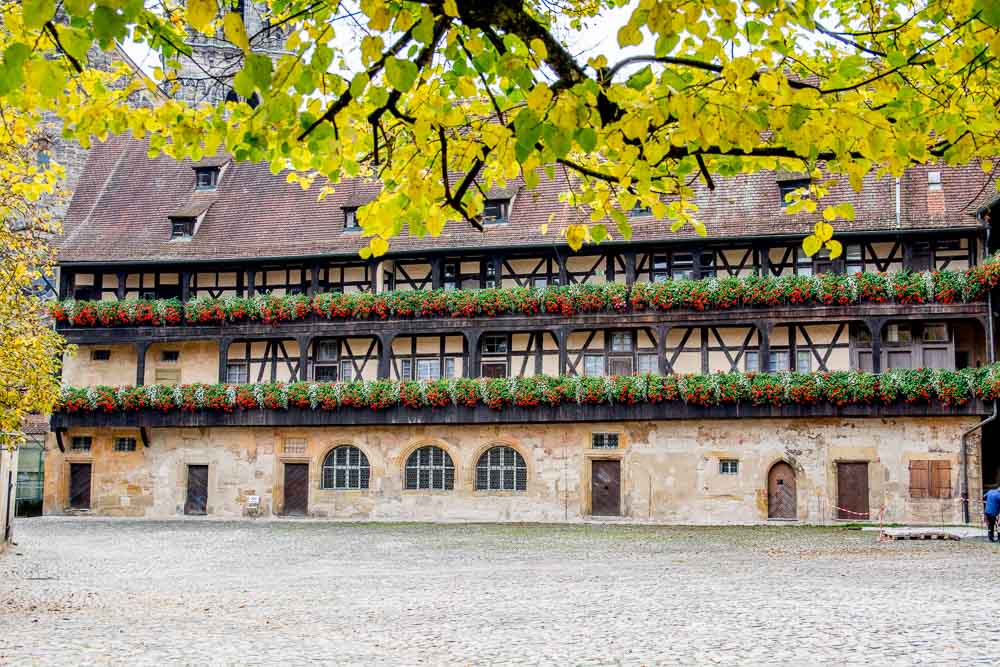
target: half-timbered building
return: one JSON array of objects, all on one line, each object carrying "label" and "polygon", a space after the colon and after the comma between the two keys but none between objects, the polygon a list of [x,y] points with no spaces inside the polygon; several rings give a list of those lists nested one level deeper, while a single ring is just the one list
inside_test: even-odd
[{"label": "half-timbered building", "polygon": [[[559,199],[560,183],[543,177],[533,190],[516,181],[489,192],[483,231],[453,224],[438,238],[399,237],[384,257],[361,259],[364,238],[356,211],[378,193],[376,183],[347,180],[321,201],[263,166],[217,157],[197,162],[152,158],[139,140],[113,138],[93,148],[68,212],[59,257],[59,296],[74,313],[87,304],[236,303],[301,295],[310,308],[323,294],[398,298],[401,293],[547,294],[555,287],[620,285],[626,303],[589,310],[489,311],[327,316],[314,309],[288,317],[108,321],[63,318],[57,326],[77,350],[65,358],[62,380],[67,387],[159,386],[195,400],[185,409],[102,409],[94,389],[89,410],[59,410],[52,419],[45,466],[45,511],[157,517],[192,514],[239,517],[248,513],[367,519],[566,520],[608,515],[640,520],[705,523],[866,519],[883,512],[895,521],[962,520],[962,496],[978,498],[984,482],[995,483],[998,460],[981,446],[981,423],[994,405],[972,391],[961,404],[900,399],[873,403],[720,401],[564,401],[557,405],[464,405],[457,399],[415,407],[398,402],[377,409],[343,406],[344,387],[454,386],[462,378],[531,378],[715,377],[812,374],[926,368],[950,370],[985,368],[994,361],[989,299],[934,298],[933,272],[964,275],[992,255],[988,179],[979,168],[912,168],[900,178],[869,176],[859,193],[844,185],[832,188],[830,202],[852,202],[856,218],[835,225],[844,255],[807,257],[800,245],[819,215],[787,215],[784,194],[801,185],[801,175],[766,173],[719,179],[715,190],[698,190],[696,202],[709,235],[675,232],[648,210],[629,210],[634,234],[572,252],[556,233],[540,234],[584,215]],[[632,297],[646,286],[695,282],[713,290],[727,278],[890,274],[921,272],[930,292],[923,303],[898,299],[759,303],[711,306],[640,307]],[[311,406],[242,407],[239,387],[286,387],[289,382],[313,386]],[[319,386],[336,386],[340,409],[317,409]],[[229,395],[226,409],[206,409],[203,396],[218,384]]]}]

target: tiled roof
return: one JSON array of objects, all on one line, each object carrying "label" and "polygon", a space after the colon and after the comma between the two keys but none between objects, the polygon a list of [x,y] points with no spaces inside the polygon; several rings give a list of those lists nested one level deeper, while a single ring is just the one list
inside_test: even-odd
[{"label": "tiled roof", "polygon": [[[377,195],[378,183],[353,179],[337,184],[335,193],[317,201],[318,184],[307,191],[287,182],[284,174],[272,175],[267,165],[233,161],[227,165],[214,193],[195,192],[193,163],[161,156],[150,160],[145,142],[117,136],[93,148],[66,217],[59,255],[62,262],[174,261],[356,254],[367,242],[357,232],[344,232],[342,208],[361,205]],[[505,193],[516,192],[507,224],[490,226],[482,233],[467,225],[451,223],[440,238],[403,236],[392,241],[391,253],[419,252],[446,247],[465,249],[562,243],[557,230],[572,220],[586,220],[589,215],[558,200],[566,180],[558,172],[555,180],[543,175],[537,188],[527,191],[519,181],[508,183]],[[820,214],[789,216],[781,210],[776,174],[772,172],[717,179],[714,192],[700,186],[694,198],[711,239],[809,233]],[[902,201],[900,227],[911,230],[974,227],[974,211],[994,194],[986,176],[976,164],[965,167],[919,167],[906,172],[901,181]],[[845,181],[833,188],[828,202],[852,201],[856,212],[855,222],[837,221],[837,231],[895,230],[896,224],[894,178],[868,176],[861,192],[854,192]],[[668,221],[640,217],[633,219],[633,241],[680,240],[695,237],[690,228],[671,234]],[[182,244],[170,242],[170,217],[178,211],[200,209],[210,204],[194,238]],[[927,171],[940,171],[942,190],[929,194]],[[538,229],[553,216],[548,236],[540,236]],[[614,239],[621,240],[611,225]]]}]

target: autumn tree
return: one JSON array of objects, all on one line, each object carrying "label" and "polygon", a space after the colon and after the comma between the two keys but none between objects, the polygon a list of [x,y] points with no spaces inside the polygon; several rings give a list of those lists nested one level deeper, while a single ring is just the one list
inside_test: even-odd
[{"label": "autumn tree", "polygon": [[34,149],[38,119],[29,119],[15,110],[0,104],[0,266],[0,447],[17,446],[22,439],[21,426],[27,414],[48,412],[58,395],[59,384],[57,375],[63,343],[47,321],[46,311],[37,295],[38,284],[46,277],[51,279],[54,256],[50,240],[58,231],[58,224],[52,217],[52,206],[59,195],[58,184],[61,172],[57,166],[39,166]]},{"label": "autumn tree", "polygon": [[[829,222],[854,215],[849,206],[817,204],[833,179],[847,179],[857,189],[866,173],[899,174],[911,164],[981,162],[987,171],[998,154],[1000,3],[990,0],[756,0],[637,0],[359,0],[265,0],[269,29],[250,35],[230,0],[164,0],[154,6],[115,0],[24,0],[4,7],[6,35],[0,95],[10,106],[53,109],[80,142],[127,131],[149,138],[151,150],[194,159],[223,147],[241,160],[264,161],[305,185],[362,175],[382,182],[381,195],[358,212],[370,245],[364,253],[381,254],[405,227],[412,235],[438,234],[448,222],[479,227],[485,191],[518,178],[530,189],[542,178],[557,179],[578,216],[559,230],[572,247],[632,233],[625,210],[642,205],[676,229],[687,224],[704,233],[692,195],[694,186],[714,189],[726,175],[772,169],[811,173],[813,191],[788,207],[789,212],[822,210]],[[205,74],[232,86],[242,99],[259,98],[259,106],[231,102],[192,108],[175,101],[139,111],[121,102],[88,63],[90,48],[109,48],[127,38],[156,51],[168,72],[191,53],[184,36],[191,30],[222,37],[242,52],[228,72]],[[579,36],[586,25],[602,26],[616,35],[617,49],[579,54]],[[254,48],[273,29],[288,35],[285,54],[274,60]],[[835,255],[840,247],[822,225],[805,246],[815,252],[824,242]],[[169,76],[156,73],[169,93]]]}]

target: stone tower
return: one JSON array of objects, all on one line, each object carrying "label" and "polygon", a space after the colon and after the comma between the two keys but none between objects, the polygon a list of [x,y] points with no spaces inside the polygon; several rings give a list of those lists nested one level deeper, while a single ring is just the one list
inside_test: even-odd
[{"label": "stone tower", "polygon": [[[232,87],[232,79],[243,67],[243,55],[240,49],[224,39],[221,30],[214,36],[208,36],[189,29],[186,44],[193,49],[190,57],[181,56],[180,67],[167,73],[167,79],[163,87],[168,95],[193,105],[214,104],[227,99],[235,101],[239,99]],[[270,28],[269,12],[264,5],[247,0],[222,0],[228,11],[238,12],[242,17],[254,51],[276,58],[282,55],[286,36],[280,28]],[[255,105],[255,100],[246,100]]]}]

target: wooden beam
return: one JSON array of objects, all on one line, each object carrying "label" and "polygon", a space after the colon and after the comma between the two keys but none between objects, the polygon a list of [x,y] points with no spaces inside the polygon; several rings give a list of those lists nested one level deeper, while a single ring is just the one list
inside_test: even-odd
[{"label": "wooden beam", "polygon": [[55,428],[54,431],[56,438],[57,446],[61,452],[65,453],[65,449],[63,439],[63,432],[67,429],[63,428]]},{"label": "wooden beam", "polygon": [[147,428],[144,426],[140,426],[140,434],[144,447],[149,448],[150,446],[149,438]]}]

